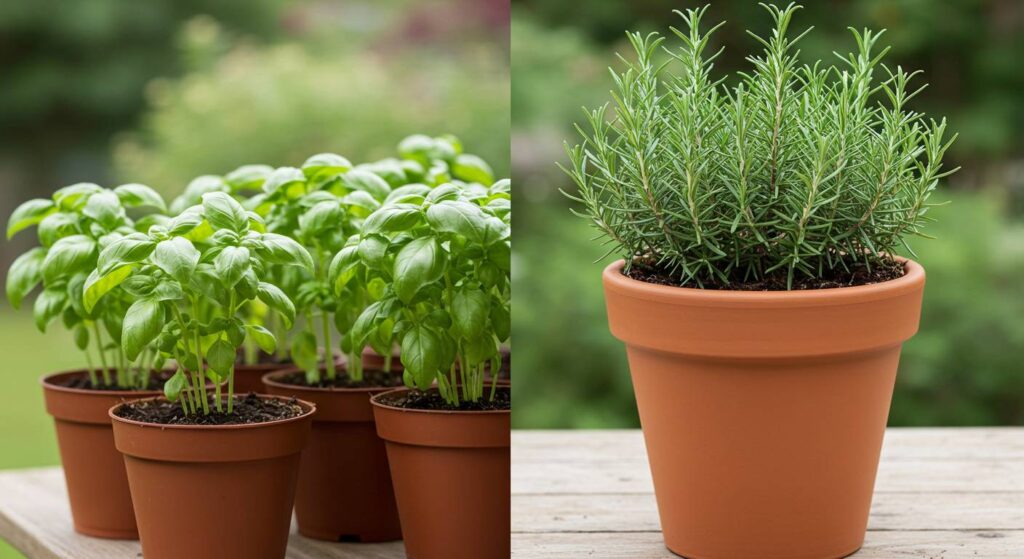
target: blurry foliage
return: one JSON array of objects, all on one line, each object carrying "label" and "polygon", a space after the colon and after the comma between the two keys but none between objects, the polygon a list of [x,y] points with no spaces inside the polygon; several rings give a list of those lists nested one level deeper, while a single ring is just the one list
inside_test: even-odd
[{"label": "blurry foliage", "polygon": [[197,174],[217,173],[259,160],[278,165],[297,164],[309,153],[331,151],[358,161],[390,156],[398,140],[415,130],[431,134],[454,133],[494,165],[497,175],[508,173],[509,79],[506,52],[494,44],[478,43],[461,52],[440,54],[423,47],[381,53],[350,48],[288,43],[269,46],[239,44],[221,56],[202,54],[204,45],[218,48],[216,23],[200,19],[185,28],[184,50],[203,65],[179,79],[154,81],[147,90],[150,108],[144,113],[142,131],[122,138],[114,149],[114,165],[119,178],[150,184],[166,193],[178,191]]},{"label": "blurry foliage", "polygon": [[[905,345],[890,418],[891,425],[1024,425],[1024,374],[1019,356],[1024,348],[1024,230],[1024,166],[1019,162],[1024,139],[1024,74],[1017,69],[1024,53],[1024,4],[1010,0],[955,0],[939,3],[922,0],[810,1],[796,23],[818,28],[801,45],[806,60],[850,47],[847,25],[889,29],[880,42],[893,47],[893,62],[925,71],[922,81],[932,83],[913,107],[949,119],[951,131],[961,132],[952,157],[966,167],[956,181],[935,197],[949,197],[953,204],[933,210],[938,222],[925,229],[938,240],[919,240],[913,245],[928,274],[920,333]],[[575,137],[570,125],[581,118],[581,106],[605,100],[612,83],[606,70],[612,50],[626,51],[625,29],[658,30],[681,22],[670,10],[704,3],[670,0],[594,1],[583,11],[574,2],[540,0],[513,0],[513,173],[517,190],[513,282],[516,297],[512,332],[516,341],[516,427],[609,427],[638,425],[624,347],[609,334],[599,273],[606,262],[594,263],[603,253],[589,226],[571,215],[557,188],[573,188],[553,163],[565,160],[561,140]],[[742,29],[768,30],[770,23],[756,2],[713,1],[710,18],[728,20],[719,45],[728,47],[720,62],[728,71],[744,64],[736,56],[753,48]]]}]

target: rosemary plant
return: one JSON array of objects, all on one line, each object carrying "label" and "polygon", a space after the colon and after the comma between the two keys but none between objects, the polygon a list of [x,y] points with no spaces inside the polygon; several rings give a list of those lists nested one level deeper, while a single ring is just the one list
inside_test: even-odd
[{"label": "rosemary plant", "polygon": [[916,73],[883,65],[886,49],[876,47],[882,32],[851,30],[858,50],[839,57],[840,65],[799,64],[797,45],[809,30],[792,36],[789,29],[798,4],[782,8],[762,4],[774,19],[774,30],[766,38],[751,33],[765,49],[749,59],[752,68],[731,82],[713,73],[712,37],[722,23],[705,30],[701,23],[707,8],[678,12],[686,24],[683,30],[672,29],[679,45],[669,48],[660,34],[627,33],[637,57],[620,72],[611,71],[615,85],[612,103],[587,112],[587,127],[576,126],[583,138],[581,145],[566,146],[571,164],[565,169],[579,188],[568,196],[582,205],[581,216],[591,221],[612,248],[626,259],[626,271],[639,265],[684,286],[727,287],[743,283],[758,283],[792,289],[795,281],[836,276],[849,277],[853,272],[892,263],[892,255],[903,248],[913,254],[905,238],[920,234],[928,220],[929,198],[939,180],[957,170],[943,170],[942,157],[954,139],[944,140],[946,122],[930,120],[908,108],[908,103],[923,87],[910,87]]}]

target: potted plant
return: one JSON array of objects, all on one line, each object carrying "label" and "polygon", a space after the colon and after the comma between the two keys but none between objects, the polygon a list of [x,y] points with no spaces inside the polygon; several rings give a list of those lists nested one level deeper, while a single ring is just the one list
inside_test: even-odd
[{"label": "potted plant", "polygon": [[[353,323],[373,295],[383,289],[382,281],[367,282],[365,272],[358,267],[358,233],[362,220],[388,199],[402,199],[418,188],[394,188],[376,173],[363,169],[353,169],[347,160],[335,154],[319,154],[308,159],[300,169],[280,169],[274,174],[289,177],[287,181],[268,181],[261,203],[266,209],[268,229],[293,237],[314,256],[314,270],[303,274],[290,272],[281,282],[294,297],[298,314],[305,318],[303,327],[292,334],[289,342],[295,367],[263,376],[266,393],[301,398],[316,404],[318,412],[314,420],[311,439],[302,459],[296,498],[296,514],[300,534],[328,541],[380,542],[402,539],[384,444],[376,435],[369,397],[401,384],[401,375],[393,372],[386,358],[379,369],[363,369],[362,347],[354,345],[350,333]],[[341,334],[340,347],[347,356],[343,366],[319,357],[329,355],[335,345],[334,329]],[[380,331],[373,336],[372,343],[386,355],[393,344],[391,334]]]},{"label": "potted plant", "polygon": [[[178,371],[164,384],[165,397],[126,402],[110,409],[116,447],[123,454],[144,554],[147,558],[201,558],[237,557],[279,559],[285,554],[300,454],[308,436],[314,405],[302,401],[250,394],[244,397],[235,397],[233,373],[238,349],[249,336],[271,351],[277,340],[265,328],[247,323],[237,315],[242,304],[259,299],[289,323],[295,319],[294,305],[279,287],[266,281],[266,270],[274,264],[312,269],[312,258],[295,240],[263,231],[263,221],[224,192],[203,193],[201,204],[187,208],[164,225],[153,225],[146,234],[119,239],[100,255],[94,280],[85,286],[85,299],[102,301],[103,293],[92,295],[93,290],[131,283],[136,298],[124,317],[121,345],[129,357],[150,343],[178,363]],[[206,378],[214,382],[213,395],[203,386]]]},{"label": "potted plant", "polygon": [[880,66],[885,50],[875,48],[880,33],[852,31],[859,50],[843,58],[839,70],[820,63],[799,67],[789,26],[798,5],[782,9],[767,6],[776,24],[750,70],[728,85],[712,74],[711,33],[700,28],[705,9],[686,11],[678,48],[668,49],[675,67],[669,75],[653,57],[664,42],[659,35],[628,34],[638,57],[617,75],[614,115],[601,108],[591,112],[583,144],[568,149],[582,212],[624,258],[606,267],[603,276],[611,332],[626,344],[666,545],[684,557],[828,558],[846,556],[862,546],[901,344],[917,331],[924,280],[921,265],[895,255],[927,220],[928,199],[940,179],[954,171],[942,171],[945,126],[908,109],[910,73]]},{"label": "potted plant", "polygon": [[[392,333],[400,343],[405,387],[372,398],[378,433],[386,442],[407,554],[418,559],[508,557],[510,552],[509,449],[510,389],[485,375],[486,366],[498,369],[500,344],[509,337],[510,204],[508,180],[488,186],[458,182],[442,184],[419,197],[384,204],[364,221],[357,252],[371,282],[380,277],[384,289],[356,320],[351,333],[356,345],[382,331]],[[332,269],[331,278],[343,276],[348,268],[342,265]]]},{"label": "potted plant", "polygon": [[[91,183],[79,183],[58,190],[50,199],[31,200],[18,207],[11,216],[7,232],[8,238],[35,225],[40,244],[15,260],[8,273],[6,291],[14,309],[41,283],[43,288],[33,305],[36,325],[43,332],[57,317],[74,335],[75,343],[89,365],[86,369],[50,374],[41,378],[47,410],[54,418],[75,530],[94,537],[133,539],[138,537],[125,470],[120,454],[116,451],[107,410],[120,401],[159,394],[163,381],[163,360],[154,348],[142,347],[138,355],[127,355],[120,349],[121,321],[130,304],[130,294],[116,289],[101,305],[91,306],[84,298],[84,286],[92,280],[88,273],[95,268],[98,256],[117,240],[137,234],[137,229],[165,219],[166,204],[155,191],[141,184],[126,184],[110,190]],[[142,208],[152,212],[135,221],[128,217],[126,208]]]}]

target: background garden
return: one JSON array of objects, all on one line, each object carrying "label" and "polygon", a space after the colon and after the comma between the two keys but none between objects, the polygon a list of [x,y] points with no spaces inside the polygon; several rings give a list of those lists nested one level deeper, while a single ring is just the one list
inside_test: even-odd
[{"label": "background garden", "polygon": [[[399,140],[411,133],[454,134],[493,166],[496,176],[509,176],[509,10],[507,0],[438,0],[426,3],[409,0],[220,0],[156,0],[126,3],[119,0],[88,0],[70,3],[36,2],[0,2],[0,160],[0,214],[7,216],[22,200],[47,196],[62,185],[86,181],[112,187],[127,181],[149,184],[170,199],[198,174],[222,174],[243,164],[298,165],[311,153],[331,151],[361,162],[392,155]],[[0,410],[0,470],[58,463],[52,420],[45,414],[38,379],[42,374],[84,365],[84,360],[61,327],[40,335],[32,323],[31,306],[15,312],[6,301],[0,302],[0,335],[5,363],[3,386],[8,401]],[[13,258],[35,242],[27,232],[0,246],[0,266],[5,274]],[[0,543],[0,559],[20,556]]]},{"label": "background garden", "polygon": [[[951,130],[961,134],[948,159],[964,168],[937,197],[953,203],[933,211],[939,222],[926,230],[938,240],[918,239],[911,242],[928,273],[921,332],[905,346],[890,418],[891,425],[1024,425],[1024,280],[1024,109],[1024,5],[1013,0],[955,0],[941,3],[918,0],[840,0],[808,3],[793,23],[799,29],[812,24],[817,29],[800,44],[807,59],[831,58],[830,51],[854,49],[847,26],[889,29],[880,43],[893,46],[889,59],[907,68],[924,70],[929,87],[915,102],[913,108],[949,118]],[[606,102],[612,83],[606,68],[614,61],[612,53],[629,51],[623,29],[666,31],[682,22],[670,10],[698,3],[667,0],[593,0],[583,11],[575,1],[513,0],[512,62],[513,172],[517,192],[513,274],[516,399],[514,426],[522,428],[555,427],[583,428],[639,426],[623,346],[608,333],[600,281],[602,248],[590,240],[595,234],[585,221],[569,215],[569,203],[557,191],[573,185],[553,164],[564,160],[562,140],[573,137],[572,123],[582,118],[580,107]],[[729,22],[716,36],[727,49],[717,64],[730,71],[744,67],[743,56],[758,46],[743,29],[768,30],[770,19],[756,3],[734,0],[713,2],[709,20]]]}]

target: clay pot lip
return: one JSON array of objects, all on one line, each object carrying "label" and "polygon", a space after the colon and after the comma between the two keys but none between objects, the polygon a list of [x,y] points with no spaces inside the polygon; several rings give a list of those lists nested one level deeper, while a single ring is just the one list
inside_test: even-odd
[{"label": "clay pot lip", "polygon": [[319,394],[339,393],[342,394],[356,394],[370,392],[390,391],[401,386],[389,386],[345,387],[314,387],[306,385],[296,385],[282,382],[275,380],[269,377],[275,376],[303,372],[303,369],[296,367],[292,367],[287,369],[282,369],[270,372],[261,377],[261,381],[266,385],[289,390],[296,392],[305,392]]},{"label": "clay pot lip", "polygon": [[44,390],[84,396],[109,397],[142,396],[158,395],[162,394],[162,390],[98,390],[83,388],[73,388],[54,384],[53,380],[59,377],[77,375],[88,376],[88,369],[82,368],[47,374],[40,377],[39,381]]},{"label": "clay pot lip", "polygon": [[[491,416],[510,415],[512,410],[427,410],[404,408],[381,403],[379,399],[393,393],[400,392],[408,392],[413,390],[407,387],[399,387],[373,396],[370,400],[371,404],[375,407],[390,411],[408,413],[414,413],[438,416],[451,416],[455,415],[464,416]],[[499,384],[500,387],[512,388],[510,384],[505,386]]]},{"label": "clay pot lip", "polygon": [[920,290],[925,281],[925,270],[918,262],[902,257],[895,258],[904,264],[905,273],[902,277],[880,283],[847,287],[792,291],[750,291],[716,290],[658,285],[632,279],[620,273],[626,263],[622,258],[603,268],[602,277],[606,290],[637,298],[658,302],[697,306],[767,307],[778,306],[837,306],[891,298]]},{"label": "clay pot lip", "polygon": [[[209,432],[247,430],[277,426],[305,420],[316,414],[316,405],[310,402],[296,398],[295,401],[304,409],[304,413],[290,418],[258,423],[223,425],[180,425],[149,423],[123,418],[114,413],[117,409],[128,404],[141,401],[163,399],[162,396],[147,398],[140,398],[118,403],[111,407],[107,412],[112,421],[131,426],[148,429]],[[261,394],[255,395],[262,399],[292,400],[290,397]]]}]

